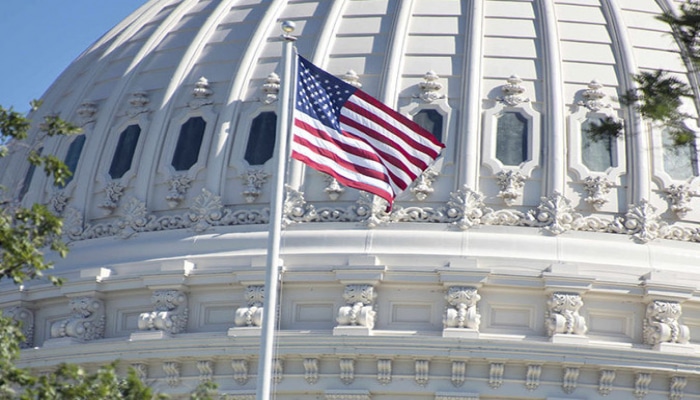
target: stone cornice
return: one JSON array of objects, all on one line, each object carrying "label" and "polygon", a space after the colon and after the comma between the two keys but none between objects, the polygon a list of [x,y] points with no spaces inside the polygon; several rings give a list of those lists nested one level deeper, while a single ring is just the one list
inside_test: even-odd
[{"label": "stone cornice", "polygon": [[[314,357],[329,359],[352,357],[357,360],[363,359],[390,358],[397,361],[429,358],[433,362],[457,359],[471,360],[499,360],[506,363],[556,365],[588,364],[600,368],[647,370],[669,373],[698,374],[697,365],[700,359],[700,348],[695,344],[696,353],[660,353],[654,350],[611,345],[565,346],[538,340],[523,340],[517,336],[481,334],[478,339],[459,339],[425,336],[401,336],[401,341],[389,332],[376,331],[374,336],[343,337],[341,341],[325,332],[308,332],[280,331],[278,343],[278,356],[286,359],[297,357]],[[256,354],[259,346],[259,336],[226,337],[225,332],[217,333],[185,333],[165,339],[133,342],[125,338],[114,338],[79,344],[84,363],[104,363],[116,359],[126,362],[147,359],[173,358],[173,348],[178,349],[177,357],[184,360],[192,357],[231,358],[249,357],[251,353]],[[58,364],[75,353],[74,345],[23,350],[21,364],[26,366]],[[328,353],[327,348],[335,348],[332,355]]]}]

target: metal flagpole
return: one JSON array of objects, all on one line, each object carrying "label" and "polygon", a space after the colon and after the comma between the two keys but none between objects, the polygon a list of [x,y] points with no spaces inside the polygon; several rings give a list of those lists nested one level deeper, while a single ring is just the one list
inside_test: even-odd
[{"label": "metal flagpole", "polygon": [[286,21],[282,23],[283,36],[282,67],[283,67],[277,123],[276,154],[277,166],[275,176],[275,182],[270,205],[270,223],[266,267],[265,291],[259,362],[257,378],[257,400],[269,400],[272,378],[272,365],[278,293],[280,240],[282,209],[284,192],[285,168],[287,161],[287,146],[292,92],[293,54],[293,44],[296,38],[291,35],[296,25],[290,21]]}]

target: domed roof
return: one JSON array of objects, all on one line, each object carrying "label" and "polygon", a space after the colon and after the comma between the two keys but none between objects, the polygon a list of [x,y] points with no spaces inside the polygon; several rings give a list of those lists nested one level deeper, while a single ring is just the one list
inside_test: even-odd
[{"label": "domed roof", "polygon": [[[222,205],[249,210],[268,199],[271,150],[250,137],[275,107],[279,85],[280,19],[297,22],[297,51],[325,69],[362,87],[365,91],[407,115],[428,123],[447,147],[441,160],[399,199],[395,218],[411,220],[415,213],[403,214],[401,210],[417,207],[425,217],[451,223],[450,217],[436,211],[462,189],[476,192],[486,208],[517,210],[517,224],[542,224],[521,214],[541,205],[543,195],[556,204],[558,212],[569,212],[578,223],[554,229],[615,230],[614,218],[634,209],[654,210],[651,214],[683,229],[685,241],[691,233],[681,221],[699,220],[690,201],[698,176],[697,157],[686,151],[669,151],[661,127],[642,122],[637,112],[619,104],[619,98],[635,86],[634,73],[663,69],[696,87],[668,26],[655,18],[666,10],[651,0],[636,2],[531,2],[489,1],[477,5],[451,1],[410,2],[360,1],[265,3],[170,1],[150,1],[92,45],[63,73],[46,94],[41,114],[56,113],[85,127],[84,148],[74,149],[76,179],[58,191],[37,175],[31,183],[26,201],[56,200],[77,212],[83,223],[105,224],[123,212],[119,209],[134,198],[155,214],[188,209],[203,190],[220,197]],[[337,199],[323,175],[295,166],[293,188],[303,191],[307,202],[332,209],[357,201],[360,194],[350,188]],[[625,123],[623,137],[596,141],[586,137],[586,127],[608,116]],[[182,128],[204,131],[191,145],[187,161],[178,141]],[[72,138],[46,141],[45,151],[67,156]],[[689,101],[683,111],[696,116],[694,104]],[[658,234],[678,239],[678,232]],[[4,180],[22,180],[23,173]],[[263,151],[255,158],[251,150]]]},{"label": "domed roof", "polygon": [[[267,246],[275,130],[280,85],[281,21],[294,20],[297,52],[318,66],[356,86],[425,127],[447,146],[438,161],[398,198],[390,214],[380,200],[293,161],[288,169],[281,256],[285,265],[281,323],[285,381],[280,385],[288,396],[325,391],[327,399],[370,399],[364,388],[398,398],[474,398],[453,392],[468,378],[477,392],[522,398],[523,376],[528,389],[548,388],[531,396],[548,397],[562,389],[571,394],[581,373],[579,393],[590,398],[616,390],[646,395],[654,372],[654,387],[683,392],[686,376],[698,376],[689,337],[700,332],[698,297],[700,250],[697,143],[674,144],[669,128],[643,117],[638,110],[619,101],[638,87],[637,74],[663,69],[694,92],[680,104],[684,129],[697,133],[698,80],[690,61],[659,14],[679,11],[671,0],[462,1],[450,0],[151,0],[89,47],[51,86],[33,120],[55,113],[84,127],[82,136],[38,139],[44,151],[65,159],[76,175],[65,187],[55,187],[41,174],[33,175],[21,153],[8,157],[0,167],[0,184],[15,188],[23,203],[44,202],[64,217],[66,234],[72,246],[68,260],[57,260],[56,272],[71,278],[62,289],[28,285],[22,293],[0,290],[0,306],[31,303],[36,311],[36,341],[50,343],[70,334],[51,328],[66,316],[65,303],[86,296],[104,309],[102,328],[110,343],[104,351],[92,342],[91,362],[126,354],[127,361],[142,366],[164,361],[156,378],[179,390],[180,373],[192,381],[214,375],[249,399],[248,362],[256,354],[258,341],[237,328],[254,327],[262,292],[262,265]],[[166,309],[183,323],[165,333],[182,334],[174,344],[145,345],[143,333],[156,340],[157,313]],[[46,346],[40,352],[24,354],[31,365],[47,365],[75,355],[70,349]],[[605,122],[623,128],[623,133],[593,137],[591,127]],[[392,384],[392,364],[397,381],[413,385],[421,397]],[[232,309],[237,309],[235,331],[215,336],[233,324]],[[679,321],[681,302],[689,323]],[[372,324],[358,322],[357,311]],[[224,369],[221,354],[231,355]]]},{"label": "domed roof", "polygon": [[[613,220],[631,211],[662,219],[665,230],[655,235],[691,241],[691,223],[700,217],[690,200],[697,183],[698,167],[694,149],[668,150],[662,127],[642,121],[635,110],[620,105],[619,97],[635,87],[633,74],[662,68],[695,88],[696,84],[667,25],[654,18],[673,5],[661,7],[653,0],[622,2],[603,1],[537,2],[486,1],[482,5],[451,1],[390,2],[386,1],[293,1],[288,3],[176,1],[150,1],[84,51],[54,83],[44,97],[44,105],[34,118],[53,112],[84,127],[85,141],[72,147],[76,178],[64,188],[55,188],[37,175],[28,187],[25,201],[52,201],[81,219],[81,224],[104,225],[99,236],[107,232],[126,204],[137,202],[154,215],[188,209],[203,192],[219,196],[222,206],[250,209],[268,200],[271,149],[251,138],[275,109],[281,46],[279,20],[295,20],[298,52],[326,70],[360,86],[370,94],[407,115],[427,123],[447,146],[441,160],[400,198],[394,219],[452,222],[451,194],[464,197],[464,190],[475,192],[488,210],[513,209],[508,218],[520,225],[542,225],[543,214],[528,220],[527,212],[549,203],[576,221],[552,230],[630,231]],[[336,193],[334,184],[320,174],[294,165],[291,185],[304,193],[306,201],[329,212],[358,201],[360,194],[353,189]],[[587,137],[586,127],[608,116],[625,123],[623,137],[596,141]],[[67,157],[74,138],[47,139],[43,150]],[[201,136],[177,149],[182,128],[204,130]],[[3,181],[19,188],[26,174],[5,174]],[[696,116],[694,103],[689,101],[682,111]],[[27,169],[18,157],[14,171]],[[79,237],[94,237],[85,231]]]}]

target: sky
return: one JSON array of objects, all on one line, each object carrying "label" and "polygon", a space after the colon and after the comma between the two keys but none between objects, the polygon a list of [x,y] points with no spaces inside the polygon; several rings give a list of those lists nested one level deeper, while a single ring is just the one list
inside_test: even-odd
[{"label": "sky", "polygon": [[12,107],[17,111],[25,112],[29,110],[29,102],[42,96],[52,83],[74,59],[105,33],[148,0],[0,0],[0,106],[7,108]]}]

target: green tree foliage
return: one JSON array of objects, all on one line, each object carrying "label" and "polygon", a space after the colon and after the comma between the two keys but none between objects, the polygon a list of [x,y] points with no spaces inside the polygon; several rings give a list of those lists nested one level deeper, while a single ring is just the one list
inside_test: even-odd
[{"label": "green tree foliage", "polygon": [[[20,354],[20,345],[25,339],[20,326],[11,318],[0,316],[0,399],[39,400],[62,400],[111,399],[143,400],[167,398],[163,395],[157,395],[139,379],[135,371],[131,368],[126,377],[120,377],[116,371],[116,363],[102,367],[91,373],[76,365],[62,364],[53,372],[36,377],[27,369],[15,366]],[[17,284],[41,277],[53,265],[44,258],[45,251],[54,251],[64,258],[68,249],[62,239],[62,220],[40,204],[34,204],[29,207],[18,206],[21,199],[14,198],[7,188],[0,187],[0,281],[10,280]],[[0,159],[16,152],[24,152],[30,164],[43,167],[44,172],[50,177],[55,185],[62,185],[71,173],[61,160],[51,155],[41,155],[37,149],[41,147],[41,142],[45,137],[61,136],[79,133],[80,129],[54,115],[46,117],[39,126],[39,135],[33,145],[26,145],[27,135],[32,123],[22,114],[0,106]],[[211,400],[216,393],[216,384],[208,383],[197,388],[192,394],[192,400]],[[59,279],[49,276],[49,280],[55,284],[62,284]],[[40,103],[32,102],[32,110],[36,109]]]},{"label": "green tree foliage", "polygon": [[671,26],[674,34],[678,39],[692,62],[697,66],[700,62],[700,2],[696,1],[688,1],[680,6],[680,15],[676,15],[668,11],[657,17],[658,20],[665,22]]},{"label": "green tree foliage", "polygon": [[599,121],[590,123],[586,130],[591,140],[596,141],[610,137],[619,138],[623,133],[623,123],[611,117],[605,117]]},{"label": "green tree foliage", "polygon": [[676,145],[684,145],[694,138],[693,134],[685,128],[683,122],[691,116],[680,111],[682,104],[682,98],[693,98],[693,93],[689,86],[675,77],[669,75],[666,71],[660,70],[650,72],[644,71],[634,76],[634,80],[639,86],[635,89],[620,97],[622,104],[635,106],[642,116],[659,123],[666,127],[673,138]]},{"label": "green tree foliage", "polygon": [[[26,280],[42,277],[44,272],[53,265],[44,259],[44,251],[49,248],[64,257],[68,249],[61,239],[62,227],[61,219],[49,211],[45,205],[35,204],[29,207],[19,207],[19,199],[13,197],[8,188],[0,187],[0,280],[10,279],[19,285]],[[26,141],[31,122],[22,114],[11,109],[6,109],[0,106],[0,140],[5,150],[0,153],[0,157],[4,157],[12,152],[24,152],[30,164],[43,167],[44,172],[57,184],[64,183],[66,178],[70,176],[70,171],[59,159],[52,155],[40,155],[37,149],[45,137],[80,133],[80,128],[64,121],[56,116],[47,116],[39,126],[40,133],[33,146],[27,145]],[[40,103],[32,102],[32,110],[36,110]],[[49,277],[55,283],[59,283],[56,279]]]},{"label": "green tree foliage", "polygon": [[[635,81],[639,84],[637,90],[632,91],[621,97],[621,103],[629,105],[634,105],[639,111],[642,116],[660,124],[667,128],[677,146],[683,146],[695,139],[695,135],[683,125],[683,121],[692,117],[680,111],[683,97],[693,98],[692,89],[685,83],[661,70],[655,70],[650,72],[642,72],[634,76]],[[695,72],[700,64],[700,3],[696,0],[686,2],[680,6],[680,11],[678,15],[668,11],[655,18],[669,25],[681,48],[682,55],[690,61]]]}]

